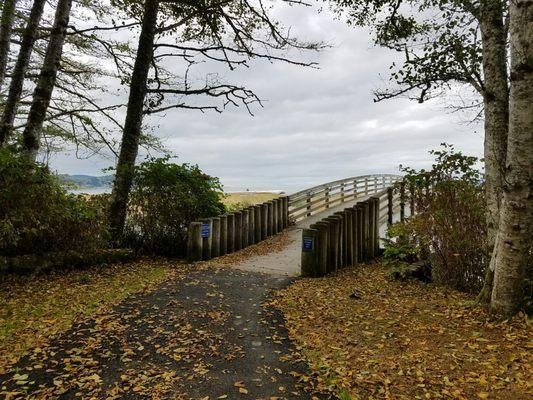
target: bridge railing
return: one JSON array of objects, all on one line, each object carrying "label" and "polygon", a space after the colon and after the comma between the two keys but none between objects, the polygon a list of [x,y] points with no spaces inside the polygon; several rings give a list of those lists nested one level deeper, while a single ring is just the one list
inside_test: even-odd
[{"label": "bridge railing", "polygon": [[403,221],[406,217],[406,203],[409,199],[409,212],[411,216],[414,212],[414,192],[406,193],[405,183],[401,181],[393,185],[377,191],[365,199],[332,214],[313,224],[307,229],[302,229],[302,247],[301,270],[303,276],[323,276],[329,273],[334,272],[343,267],[370,260],[378,256],[380,245],[380,229],[384,224],[389,225],[398,220]]},{"label": "bridge railing", "polygon": [[357,176],[330,182],[297,192],[289,196],[289,215],[292,220],[299,221],[305,218],[341,204],[348,201],[352,201],[358,198],[374,195],[386,188],[391,186],[396,182],[400,180],[401,176],[389,174],[375,174],[371,175]]}]

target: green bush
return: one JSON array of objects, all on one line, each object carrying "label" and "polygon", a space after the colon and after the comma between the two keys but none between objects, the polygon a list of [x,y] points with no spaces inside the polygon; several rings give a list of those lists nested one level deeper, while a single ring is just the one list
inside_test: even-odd
[{"label": "green bush", "polygon": [[124,245],[132,247],[142,252],[148,253],[170,255],[184,255],[186,248],[187,230],[190,222],[203,218],[216,216],[224,212],[225,208],[221,200],[223,198],[222,187],[218,179],[205,174],[196,166],[185,164],[170,163],[168,156],[163,158],[151,158],[136,167],[134,182],[130,196],[127,219],[123,237]]},{"label": "green bush", "polygon": [[56,178],[44,165],[32,163],[6,149],[0,151],[0,254],[6,256],[15,256],[27,254],[36,254],[53,251],[74,250],[84,252],[101,246],[106,239],[103,198],[85,198],[68,194]]},{"label": "green bush", "polygon": [[462,291],[476,293],[481,289],[485,270],[488,260],[486,249],[485,199],[482,175],[475,167],[478,161],[475,157],[466,156],[454,150],[453,146],[443,144],[442,150],[430,152],[437,157],[431,169],[418,171],[410,168],[402,168],[408,185],[414,189],[416,214],[409,219],[410,242],[418,248],[419,257],[430,264],[432,279],[435,283],[449,286]]}]

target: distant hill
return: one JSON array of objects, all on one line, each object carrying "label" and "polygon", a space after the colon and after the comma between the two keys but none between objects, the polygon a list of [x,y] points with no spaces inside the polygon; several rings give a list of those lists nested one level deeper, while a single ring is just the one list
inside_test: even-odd
[{"label": "distant hill", "polygon": [[59,174],[58,177],[61,181],[68,184],[72,184],[81,189],[88,188],[110,187],[114,180],[114,175],[95,176],[85,175],[77,175]]}]

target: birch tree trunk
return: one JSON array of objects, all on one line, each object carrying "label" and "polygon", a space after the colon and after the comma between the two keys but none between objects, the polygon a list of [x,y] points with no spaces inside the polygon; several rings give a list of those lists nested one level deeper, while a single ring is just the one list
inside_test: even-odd
[{"label": "birch tree trunk", "polygon": [[46,0],[34,0],[26,27],[24,29],[17,59],[13,72],[8,94],[3,113],[0,120],[0,147],[5,146],[12,133],[18,103],[22,93],[25,74],[29,64],[35,41],[37,37],[37,32]]},{"label": "birch tree trunk", "polygon": [[33,97],[25,128],[23,132],[23,150],[27,158],[32,161],[35,161],[39,148],[42,129],[54,87],[61,60],[64,41],[69,20],[72,0],[59,0],[58,2],[50,37],[39,78],[35,89],[33,93]]},{"label": "birch tree trunk", "polygon": [[533,230],[533,66],[533,0],[511,0],[510,5],[511,82],[510,89],[510,116],[503,198],[500,210],[499,230],[494,253],[495,274],[490,307],[496,313],[507,315],[513,314],[521,304],[524,295],[523,288],[526,268],[530,255]]},{"label": "birch tree trunk", "polygon": [[152,58],[158,11],[158,0],[145,0],[141,31],[131,80],[129,97],[119,156],[117,164],[114,184],[111,197],[110,211],[110,229],[113,240],[117,242],[122,234],[125,222],[128,198],[133,180],[135,163],[138,152],[139,140],[141,135],[144,101],[147,90],[147,80]]},{"label": "birch tree trunk", "polygon": [[[507,148],[508,120],[508,82],[506,49],[507,33],[504,22],[505,1],[499,0],[486,0],[480,2],[478,19],[480,24],[482,39],[482,46],[484,85],[484,129],[485,133],[484,148],[487,215],[487,255],[492,253],[498,229],[503,183],[503,178]],[[491,295],[494,269],[494,264],[489,264],[486,273],[484,286],[479,296],[480,301],[488,303]]]},{"label": "birch tree trunk", "polygon": [[2,14],[0,22],[0,90],[2,87],[4,82],[5,76],[8,60],[10,45],[11,36],[15,10],[17,0],[5,0],[4,5],[2,10]]}]

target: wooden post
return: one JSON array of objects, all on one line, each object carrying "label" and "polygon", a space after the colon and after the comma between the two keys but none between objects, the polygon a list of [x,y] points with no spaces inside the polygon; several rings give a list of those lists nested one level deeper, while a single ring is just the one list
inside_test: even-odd
[{"label": "wooden post", "polygon": [[368,219],[369,223],[368,228],[369,232],[368,243],[368,248],[369,258],[372,259],[376,256],[375,249],[375,204],[371,197],[367,200],[369,208],[369,214]]},{"label": "wooden post", "polygon": [[346,264],[350,266],[355,264],[354,257],[354,240],[353,235],[354,227],[353,229],[354,216],[354,212],[353,208],[348,208],[345,210],[346,216],[346,255],[347,259],[346,260]]},{"label": "wooden post", "polygon": [[279,232],[278,227],[278,204],[277,199],[273,199],[275,200],[272,200],[273,213],[272,220],[272,229],[273,235],[277,234]]},{"label": "wooden post", "polygon": [[202,260],[202,235],[201,237],[202,223],[200,222],[191,222],[189,226],[188,237],[188,247],[187,252],[188,262],[193,262]]},{"label": "wooden post", "polygon": [[379,255],[380,249],[380,234],[379,230],[380,212],[380,198],[378,197],[371,197],[371,199],[374,203],[374,211],[375,209],[374,216],[374,228],[375,230],[374,234],[375,244],[374,246],[375,256]]},{"label": "wooden post", "polygon": [[268,203],[264,203],[260,205],[261,209],[261,240],[265,240],[268,236]]},{"label": "wooden post", "polygon": [[262,239],[261,236],[262,226],[261,209],[261,205],[256,205],[252,208],[254,208],[254,217],[255,221],[254,230],[255,243],[259,243]]},{"label": "wooden post", "polygon": [[212,229],[212,219],[201,219],[200,222],[202,222],[201,234],[202,238],[202,260],[206,261],[211,258],[211,251]]},{"label": "wooden post", "polygon": [[288,227],[289,225],[289,198],[288,196],[284,196],[283,199],[283,225],[284,229]]},{"label": "wooden post", "polygon": [[238,211],[234,213],[235,219],[234,238],[234,247],[235,251],[238,251],[242,249],[242,227],[243,229],[242,222],[242,212]]},{"label": "wooden post", "polygon": [[318,256],[318,230],[314,229],[302,229],[302,242],[301,265],[301,275],[305,277],[314,277],[319,275]]},{"label": "wooden post", "polygon": [[352,208],[353,214],[353,220],[352,224],[353,232],[352,230],[353,250],[353,263],[355,264],[359,262],[358,245],[359,242],[358,229],[359,220],[358,215],[358,210],[357,206],[353,206]]},{"label": "wooden post", "polygon": [[329,230],[329,223],[322,221],[315,224],[315,228],[312,228],[318,230],[318,270],[319,276],[326,276],[328,269],[328,252]]},{"label": "wooden post", "polygon": [[329,197],[330,189],[328,186],[325,190],[325,208],[328,209],[329,207],[329,202],[330,198]]},{"label": "wooden post", "polygon": [[363,218],[362,216],[363,232],[362,240],[363,244],[363,258],[365,261],[369,259],[369,205],[367,201],[363,201],[362,204]]},{"label": "wooden post", "polygon": [[283,200],[281,197],[276,200],[277,201],[278,215],[277,222],[278,228],[278,232],[280,232],[284,229],[283,224]]},{"label": "wooden post", "polygon": [[345,199],[345,183],[343,183],[345,182],[341,183],[340,193],[341,199],[341,203],[344,203]]},{"label": "wooden post", "polygon": [[405,219],[405,183],[403,180],[400,184],[400,220],[402,223]]},{"label": "wooden post", "polygon": [[343,267],[347,265],[347,231],[346,214],[344,211],[340,211],[333,214],[340,217],[341,228],[340,226],[340,266]]},{"label": "wooden post", "polygon": [[249,210],[244,208],[241,212],[242,216],[242,223],[241,221],[242,227],[242,239],[241,248],[245,248],[248,246],[249,232]]},{"label": "wooden post", "polygon": [[393,222],[393,188],[391,187],[390,186],[387,190],[388,211],[388,224],[392,224]]},{"label": "wooden post", "polygon": [[235,213],[231,213],[227,215],[227,254],[232,253],[235,251]]},{"label": "wooden post", "polygon": [[269,201],[268,203],[267,201],[268,209],[268,236],[272,236],[274,233],[273,223],[274,219],[274,206],[273,201]]},{"label": "wooden post", "polygon": [[369,188],[368,187],[368,179],[366,176],[364,183],[365,196],[366,195],[368,195]]},{"label": "wooden post", "polygon": [[307,192],[306,197],[306,201],[307,205],[306,208],[307,212],[306,216],[308,217],[311,216],[311,202],[312,198],[311,196],[311,192]]},{"label": "wooden post", "polygon": [[355,180],[353,182],[353,191],[354,193],[353,198],[356,199],[358,195],[357,186],[357,182],[359,181]]},{"label": "wooden post", "polygon": [[248,236],[248,245],[252,245],[255,244],[255,207],[251,205],[248,209],[248,231],[249,229]]},{"label": "wooden post", "polygon": [[221,226],[221,218],[219,217],[216,217],[212,218],[212,227],[211,250],[211,258],[219,257],[220,253],[220,248]]},{"label": "wooden post", "polygon": [[227,220],[227,215],[222,215],[220,218],[220,256],[224,255],[228,253],[227,248],[228,227]]},{"label": "wooden post", "polygon": [[363,263],[364,259],[364,208],[362,204],[363,203],[358,203],[356,207],[357,207],[357,212],[358,224],[357,228],[358,230],[357,234],[358,238],[358,261]]},{"label": "wooden post", "polygon": [[340,268],[341,264],[341,228],[342,226],[341,221],[341,217],[337,215],[333,215],[326,218],[331,224],[330,235],[331,238],[330,243],[331,246],[329,250],[331,253],[331,260],[330,258],[331,265],[331,269],[328,271],[336,271]]}]

